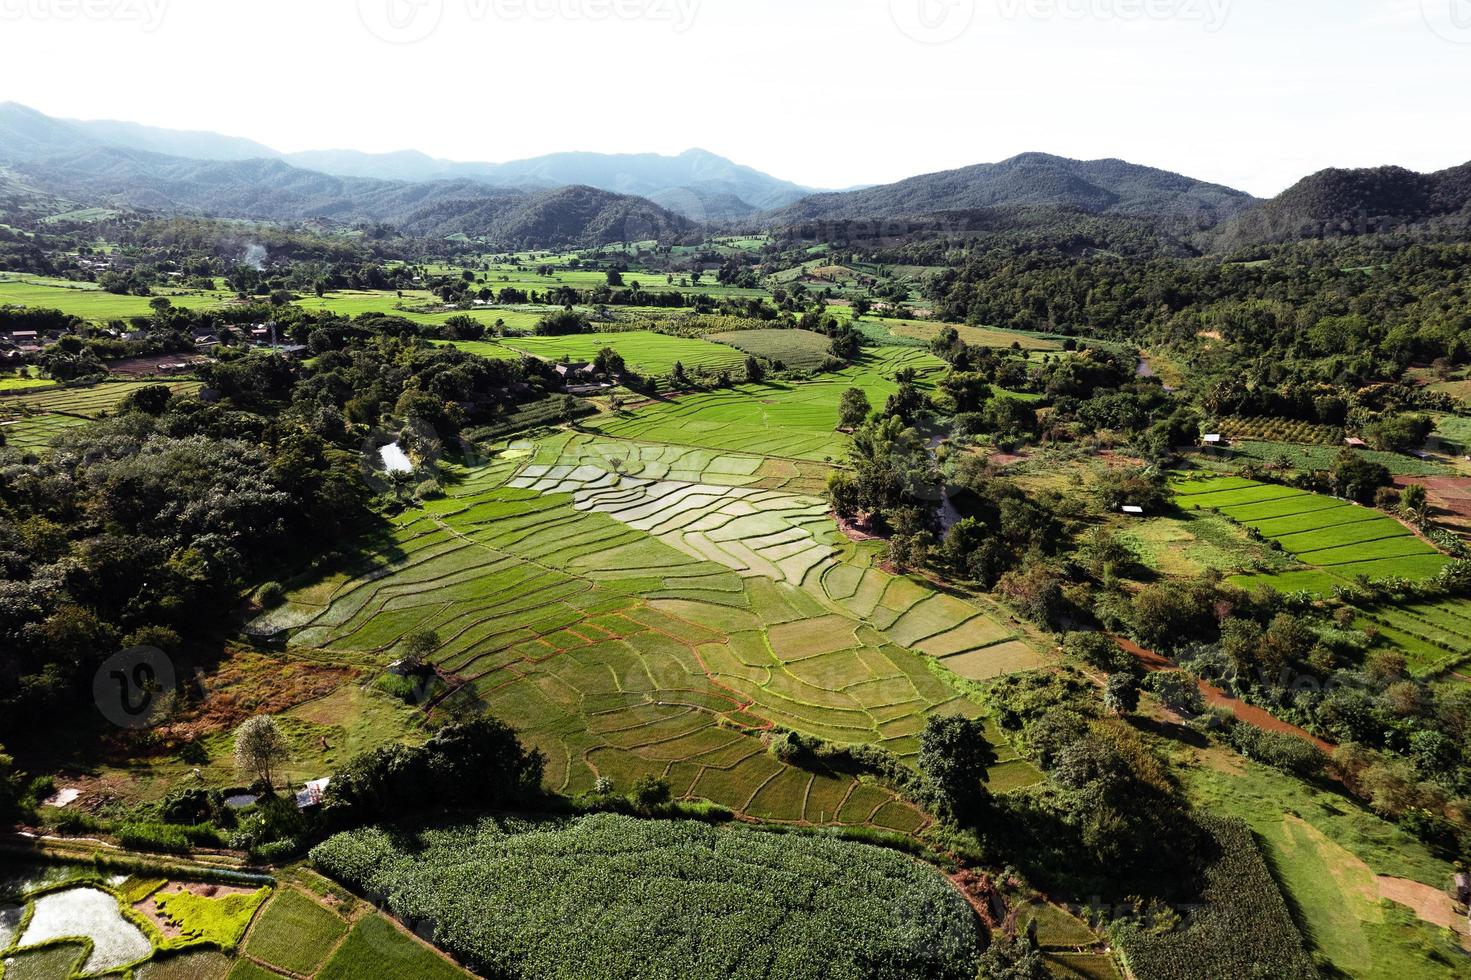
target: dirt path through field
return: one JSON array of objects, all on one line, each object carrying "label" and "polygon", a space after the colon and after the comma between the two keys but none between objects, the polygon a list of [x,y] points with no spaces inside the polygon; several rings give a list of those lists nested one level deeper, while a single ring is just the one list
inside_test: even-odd
[{"label": "dirt path through field", "polygon": [[1458,937],[1463,947],[1471,950],[1471,928],[1465,916],[1458,912],[1450,896],[1445,892],[1432,886],[1410,880],[1385,876],[1378,876],[1379,896],[1412,909],[1420,919],[1431,924],[1452,930]]},{"label": "dirt path through field", "polygon": [[[1226,708],[1239,720],[1264,730],[1288,734],[1307,740],[1329,754],[1336,748],[1334,744],[1315,736],[1303,729],[1285,722],[1263,709],[1231,696],[1219,688],[1204,681],[1199,681],[1199,688],[1207,704]],[[1132,655],[1151,673],[1177,669],[1177,665],[1156,652],[1148,650],[1124,638],[1114,637],[1115,642],[1123,649]]]}]

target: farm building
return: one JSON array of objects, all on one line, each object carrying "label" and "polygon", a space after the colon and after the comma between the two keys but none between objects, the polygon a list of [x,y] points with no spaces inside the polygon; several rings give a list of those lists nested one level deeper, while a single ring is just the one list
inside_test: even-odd
[{"label": "farm building", "polygon": [[1351,448],[1367,448],[1367,443],[1363,439],[1355,437],[1345,438],[1345,445]]},{"label": "farm building", "polygon": [[306,782],[304,789],[296,794],[296,801],[298,809],[309,809],[320,805],[323,800],[323,795],[330,782],[330,777]]},{"label": "farm building", "polygon": [[1126,505],[1121,508],[1123,513],[1130,516],[1144,516],[1145,512],[1144,508],[1136,505]]}]

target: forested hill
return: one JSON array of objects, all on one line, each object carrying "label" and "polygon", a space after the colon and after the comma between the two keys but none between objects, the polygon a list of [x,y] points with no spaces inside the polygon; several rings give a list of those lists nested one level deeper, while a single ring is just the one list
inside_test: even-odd
[{"label": "forested hill", "polygon": [[1364,169],[1328,169],[1307,177],[1273,199],[1220,228],[1219,245],[1227,247],[1313,238],[1413,230],[1433,233],[1462,231],[1471,226],[1471,162],[1462,166],[1427,174],[1392,166]]},{"label": "forested hill", "polygon": [[1162,170],[1115,160],[1080,161],[1039,153],[1027,153],[997,164],[985,164],[911,178],[897,183],[850,192],[812,195],[790,206],[760,216],[769,224],[780,226],[815,221],[888,219],[940,212],[1019,206],[1058,206],[1095,214],[1112,214],[1146,218],[1176,228],[1210,228],[1251,208],[1258,201],[1249,194]]}]

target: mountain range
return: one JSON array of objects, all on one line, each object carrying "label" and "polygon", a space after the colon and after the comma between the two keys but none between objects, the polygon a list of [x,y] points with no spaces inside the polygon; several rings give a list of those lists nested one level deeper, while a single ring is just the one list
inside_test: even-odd
[{"label": "mountain range", "polygon": [[1440,234],[1471,229],[1471,164],[1427,175],[1398,168],[1321,171],[1267,202],[1224,186],[1117,159],[1083,161],[1036,153],[847,192],[816,192],[698,149],[677,155],[564,153],[501,164],[445,162],[414,151],[384,154],[337,150],[282,154],[254,141],[212,133],[168,130],[121,122],[80,122],[56,119],[15,103],[0,103],[0,189],[20,186],[82,204],[260,220],[382,224],[421,237],[471,236],[505,247],[589,246],[619,241],[696,239],[712,228],[766,231],[818,224],[924,219],[937,227],[1053,226],[1069,214],[1136,232],[1140,228],[1192,250],[1217,250],[1277,241],[1415,228]]},{"label": "mountain range", "polygon": [[13,142],[34,157],[39,149],[49,154],[86,149],[131,150],[210,162],[270,160],[333,176],[407,182],[472,181],[495,187],[539,191],[581,184],[618,194],[642,196],[696,221],[727,220],[790,204],[813,191],[703,150],[692,149],[678,155],[562,153],[504,163],[460,162],[438,159],[413,150],[377,154],[345,149],[284,153],[252,140],[207,132],[164,129],[127,122],[54,119],[15,103],[0,104],[0,149]]}]

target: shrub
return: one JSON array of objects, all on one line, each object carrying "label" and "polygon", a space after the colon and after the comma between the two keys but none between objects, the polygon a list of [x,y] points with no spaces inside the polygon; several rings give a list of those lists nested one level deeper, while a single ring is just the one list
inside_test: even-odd
[{"label": "shrub", "polygon": [[1286,733],[1267,731],[1245,723],[1239,722],[1229,727],[1225,740],[1246,757],[1294,775],[1305,778],[1315,777],[1323,773],[1328,757],[1315,745],[1302,738]]},{"label": "shrub", "polygon": [[257,598],[261,607],[265,609],[273,609],[282,605],[285,600],[285,592],[282,584],[273,580],[264,584],[258,589]]}]

